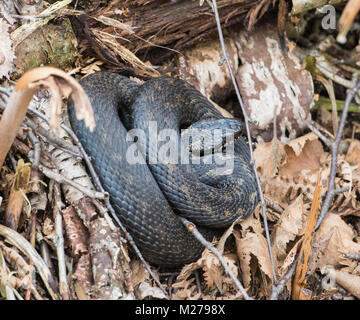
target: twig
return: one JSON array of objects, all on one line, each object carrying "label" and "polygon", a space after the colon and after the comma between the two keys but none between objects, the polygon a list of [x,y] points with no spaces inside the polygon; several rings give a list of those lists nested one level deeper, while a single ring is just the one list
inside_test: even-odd
[{"label": "twig", "polygon": [[11,14],[11,18],[12,17],[16,19],[20,19],[34,21],[38,19],[40,19],[48,17],[52,14],[49,13],[48,14],[44,14],[35,16],[25,16],[21,15]]},{"label": "twig", "polygon": [[316,80],[322,83],[325,88],[326,89],[328,94],[331,101],[332,109],[332,119],[333,131],[335,134],[338,130],[338,117],[337,113],[336,100],[334,90],[333,83],[331,79],[329,80],[326,79],[320,75],[316,75]]},{"label": "twig", "polygon": [[265,196],[264,195],[264,199],[267,206],[272,209],[281,214],[285,211],[284,210],[279,204],[275,202],[271,199]]},{"label": "twig", "polygon": [[[328,211],[334,196],[343,190],[343,188],[339,189],[335,189],[335,180],[337,161],[338,148],[341,140],[348,112],[349,105],[357,92],[360,88],[360,80],[354,88],[350,89],[347,93],[345,101],[344,107],[336,136],[335,140],[330,142],[331,156],[331,163],[330,176],[328,184],[328,188],[325,199],[323,203],[319,217],[316,225],[316,229],[318,229],[320,225]],[[316,134],[318,133],[314,131]]]},{"label": "twig", "polygon": [[53,212],[55,224],[55,228],[56,234],[52,237],[52,241],[56,248],[57,256],[58,260],[59,282],[59,287],[60,293],[64,301],[70,299],[68,282],[67,281],[66,266],[65,261],[64,242],[63,231],[62,216],[61,211],[64,205],[61,200],[61,197],[59,184],[55,183],[54,186],[54,197]]},{"label": "twig", "polygon": [[80,191],[89,197],[92,198],[104,200],[108,198],[108,193],[104,192],[99,192],[86,188],[79,184],[65,177],[60,174],[53,171],[42,165],[39,165],[39,170],[46,176],[51,179],[52,179],[61,184],[64,183],[71,185],[71,186]]},{"label": "twig", "polygon": [[5,226],[0,225],[0,235],[4,237],[11,243],[24,253],[27,257],[33,261],[35,266],[39,272],[40,275],[50,295],[54,300],[58,299],[57,293],[56,282],[49,270],[47,266],[37,252],[32,246],[25,238],[15,231]]},{"label": "twig", "polygon": [[183,224],[184,224],[188,231],[192,233],[197,240],[206,248],[210,251],[214,253],[215,255],[219,260],[224,268],[225,272],[230,276],[241,293],[246,300],[253,300],[248,295],[246,291],[239,281],[230,269],[224,259],[220,252],[209,242],[206,240],[198,230],[194,224],[186,219],[180,216],[179,217],[179,218]]},{"label": "twig", "polygon": [[279,294],[283,291],[286,284],[290,279],[294,273],[296,269],[299,258],[298,256],[293,263],[291,267],[288,271],[283,278],[277,285],[272,287],[272,291],[269,300],[278,300],[278,298]]},{"label": "twig", "polygon": [[66,152],[79,158],[83,158],[82,157],[77,147],[67,142],[63,139],[55,135],[50,131],[42,127],[41,125],[37,124],[31,120],[27,117],[26,119],[25,117],[25,123],[32,129],[45,138],[49,143],[62,150]]},{"label": "twig", "polygon": [[222,49],[223,59],[225,59],[233,84],[239,104],[240,104],[244,118],[248,141],[251,159],[251,162],[256,179],[258,191],[261,203],[262,214],[267,241],[269,254],[272,265],[273,276],[274,284],[277,284],[277,279],[274,260],[273,257],[269,231],[268,226],[266,214],[266,205],[261,187],[260,180],[256,168],[253,154],[251,134],[250,133],[249,122],[250,120],[245,109],[241,96],[228,56],[227,57],[225,42],[223,36],[219,14],[218,12],[216,0],[212,0],[212,9],[214,12],[220,41]]},{"label": "twig", "polygon": [[[15,296],[13,290],[15,289],[10,287],[8,282],[6,281],[3,286],[5,289],[5,296],[6,300],[15,300]],[[0,249],[0,285],[2,281],[3,282],[1,278],[3,273],[4,275],[7,269],[6,264],[1,248]]]},{"label": "twig", "polygon": [[34,154],[33,165],[37,168],[39,167],[40,159],[40,153],[41,149],[40,147],[40,143],[36,136],[35,135],[32,131],[29,131],[28,135],[30,140],[32,143],[34,147]]}]

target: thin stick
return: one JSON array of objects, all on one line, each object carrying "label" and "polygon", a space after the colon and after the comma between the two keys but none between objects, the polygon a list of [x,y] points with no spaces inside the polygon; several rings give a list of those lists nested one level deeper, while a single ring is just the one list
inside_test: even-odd
[{"label": "thin stick", "polygon": [[329,209],[332,202],[333,198],[341,189],[335,190],[335,180],[337,161],[338,148],[341,140],[348,112],[349,106],[352,100],[357,92],[360,88],[360,80],[354,88],[350,89],[347,93],[343,111],[338,129],[335,140],[331,141],[331,163],[330,176],[328,184],[328,188],[325,199],[323,203],[321,211],[316,225],[316,229],[318,229],[321,223],[325,217]]},{"label": "thin stick", "polygon": [[217,258],[218,258],[227,274],[230,276],[241,293],[244,297],[245,300],[253,300],[248,295],[246,291],[239,281],[230,269],[224,259],[220,252],[209,242],[206,240],[198,230],[194,224],[186,219],[180,216],[179,217],[179,218],[183,224],[184,224],[188,231],[192,233],[197,240],[206,248],[210,251],[214,253]]},{"label": "thin stick", "polygon": [[223,36],[219,14],[218,12],[216,0],[212,0],[212,8],[214,12],[220,41],[222,49],[223,59],[226,61],[236,94],[239,103],[241,107],[244,118],[248,141],[251,159],[251,164],[253,167],[256,179],[258,191],[261,203],[262,214],[267,241],[270,258],[272,264],[274,285],[277,283],[277,279],[274,260],[273,257],[269,231],[268,226],[266,214],[266,205],[261,187],[260,180],[256,168],[253,155],[252,145],[252,141],[249,126],[249,118],[245,109],[234,75],[228,56],[227,57],[225,42]]},{"label": "thin stick", "polygon": [[37,168],[39,167],[40,159],[40,151],[41,153],[40,143],[36,136],[35,135],[32,131],[29,131],[28,135],[30,140],[32,143],[34,147],[34,154],[33,165]]},{"label": "thin stick", "polygon": [[296,269],[298,261],[299,261],[299,256],[298,256],[293,263],[291,267],[280,282],[275,286],[273,286],[271,294],[269,300],[278,300],[278,298],[279,294],[283,291],[286,284],[290,279],[294,273]]},{"label": "thin stick", "polygon": [[104,192],[99,192],[86,188],[79,184],[65,177],[60,174],[53,171],[42,165],[39,165],[39,170],[46,176],[51,179],[52,179],[61,184],[65,183],[70,185],[84,194],[91,198],[99,199],[104,200],[108,198],[108,193]]},{"label": "thin stick", "polygon": [[58,183],[55,183],[53,187],[54,187],[54,194],[53,217],[55,222],[55,226],[56,234],[51,239],[55,246],[58,260],[59,284],[59,290],[63,300],[69,300],[70,298],[69,288],[67,279],[65,259],[63,227],[61,210],[65,207],[61,200],[60,187]]}]

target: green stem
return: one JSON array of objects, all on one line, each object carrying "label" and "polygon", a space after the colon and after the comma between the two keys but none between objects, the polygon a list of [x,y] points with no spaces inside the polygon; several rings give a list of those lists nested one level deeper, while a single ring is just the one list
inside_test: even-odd
[{"label": "green stem", "polygon": [[[315,101],[315,105],[313,106],[312,110],[316,110],[320,108],[320,106],[322,106],[326,109],[330,111],[332,111],[332,106],[331,101],[329,98],[323,97],[319,97],[318,101]],[[360,113],[360,105],[353,103],[352,102],[349,106],[349,112],[358,113]],[[342,111],[344,107],[344,104],[345,102],[341,100],[336,100],[337,110],[338,111]]]}]

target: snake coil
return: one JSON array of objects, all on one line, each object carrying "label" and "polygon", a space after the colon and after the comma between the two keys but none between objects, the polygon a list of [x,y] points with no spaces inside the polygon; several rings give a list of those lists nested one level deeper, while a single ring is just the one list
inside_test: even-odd
[{"label": "snake coil", "polygon": [[[234,152],[230,159],[233,165],[231,174],[217,172],[218,164],[213,163],[217,153],[223,154],[223,149],[215,153],[213,149],[207,156],[210,162],[203,161],[198,164],[148,161],[150,153],[157,149],[160,143],[152,143],[149,139],[152,130],[148,123],[156,124],[157,132],[166,132],[169,128],[181,136],[182,128],[206,128],[226,129],[232,132],[239,132],[240,124],[237,120],[224,118],[203,95],[189,84],[177,78],[165,77],[152,79],[140,85],[123,76],[109,72],[97,72],[80,81],[91,102],[94,113],[96,126],[92,134],[85,126],[83,122],[76,119],[72,101],[69,102],[69,112],[71,125],[92,160],[95,169],[105,189],[110,195],[110,199],[121,220],[148,261],[159,266],[172,267],[191,262],[198,258],[204,247],[188,232],[177,216],[182,215],[197,224],[206,238],[211,239],[217,229],[228,226],[239,217],[244,219],[252,213],[258,201],[256,182],[250,159],[248,147],[241,137],[237,138],[233,144]],[[145,139],[136,141],[132,129],[142,130],[145,134]],[[131,163],[128,157],[130,149],[142,161]],[[175,153],[180,150],[174,141],[168,141],[168,145]],[[199,159],[205,158],[203,153]]]}]

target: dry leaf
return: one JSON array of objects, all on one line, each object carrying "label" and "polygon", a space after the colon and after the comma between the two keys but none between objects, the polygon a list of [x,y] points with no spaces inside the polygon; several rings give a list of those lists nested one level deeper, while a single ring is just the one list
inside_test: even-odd
[{"label": "dry leaf", "polygon": [[[273,279],[272,271],[272,267],[268,251],[267,243],[265,238],[262,234],[248,233],[243,239],[238,232],[234,232],[238,257],[240,261],[240,269],[241,267],[243,281],[245,288],[249,288],[251,281],[251,276],[254,276],[250,264],[252,256],[257,260],[257,264],[260,269],[271,281],[268,281],[272,283]],[[271,285],[270,283],[267,285]]]},{"label": "dry leaf", "polygon": [[139,260],[136,260],[136,259],[132,261],[130,265],[131,271],[131,281],[134,288],[136,288],[137,285],[145,281],[145,279],[148,279],[148,274],[145,270],[144,264]]},{"label": "dry leaf", "polygon": [[343,221],[339,215],[329,213],[327,217],[323,221],[316,235],[313,246],[313,251],[309,263],[309,272],[313,272],[318,268],[320,269],[325,266],[328,265],[336,267],[346,266],[350,270],[354,269],[358,263],[345,257],[345,253],[360,253],[360,244],[353,241],[353,240],[356,235],[353,229]]},{"label": "dry leaf", "polygon": [[273,234],[274,237],[273,242],[273,249],[278,261],[281,265],[288,253],[288,244],[292,241],[297,237],[303,234],[304,230],[304,209],[303,198],[301,194],[292,204],[288,206],[282,214],[274,229]]},{"label": "dry leaf", "polygon": [[[279,277],[281,280],[285,275],[286,273],[292,265],[295,260],[296,254],[300,245],[301,245],[302,241],[302,239],[299,239],[292,248],[287,255],[278,271]],[[288,292],[291,292],[292,281],[291,280],[293,279],[290,278],[286,285]]]},{"label": "dry leaf", "polygon": [[96,72],[101,71],[101,70],[100,66],[104,63],[102,61],[98,60],[97,60],[93,62],[80,70],[80,72],[86,76],[87,76]]},{"label": "dry leaf", "polygon": [[351,165],[357,165],[357,168],[360,169],[360,141],[358,140],[352,139],[346,155],[345,160]]},{"label": "dry leaf", "polygon": [[279,175],[285,177],[292,178],[304,173],[312,173],[312,171],[318,171],[320,167],[320,162],[321,158],[324,153],[322,145],[318,138],[313,132],[310,133],[291,141],[285,145],[285,149],[287,157],[286,163],[280,168]]},{"label": "dry leaf", "polygon": [[[228,275],[226,275],[224,270],[218,258],[211,252],[207,248],[203,252],[201,257],[195,262],[184,266],[177,278],[179,280],[186,280],[191,276],[192,272],[198,269],[202,269],[204,272],[204,277],[208,288],[212,288],[214,284],[221,291],[219,292],[225,293],[229,289],[228,285],[224,286],[224,284],[233,284]],[[236,277],[238,273],[238,269],[234,260],[233,255],[229,254],[223,255],[225,261],[231,269]]]},{"label": "dry leaf", "polygon": [[151,286],[146,282],[142,282],[139,286],[137,290],[139,297],[141,300],[147,297],[150,297],[158,299],[166,299],[166,297],[160,288]]},{"label": "dry leaf", "polygon": [[278,167],[278,172],[274,177],[275,167],[272,145],[272,143],[258,145],[254,152],[255,162],[259,171],[261,181],[264,193],[267,197],[285,207],[299,195],[304,194],[304,200],[312,200],[313,193],[317,182],[318,171],[321,170],[321,184],[326,187],[330,170],[330,155],[324,152],[323,148],[315,133],[310,133],[293,140],[282,146],[284,147],[278,150],[283,150],[281,158],[277,155],[279,159],[285,159],[277,163]]},{"label": "dry leaf", "polygon": [[254,151],[254,158],[257,170],[259,171],[262,176],[267,178],[271,178],[277,175],[280,167],[285,163],[287,155],[285,151],[284,144],[277,139],[275,137],[271,142],[259,144]]}]

